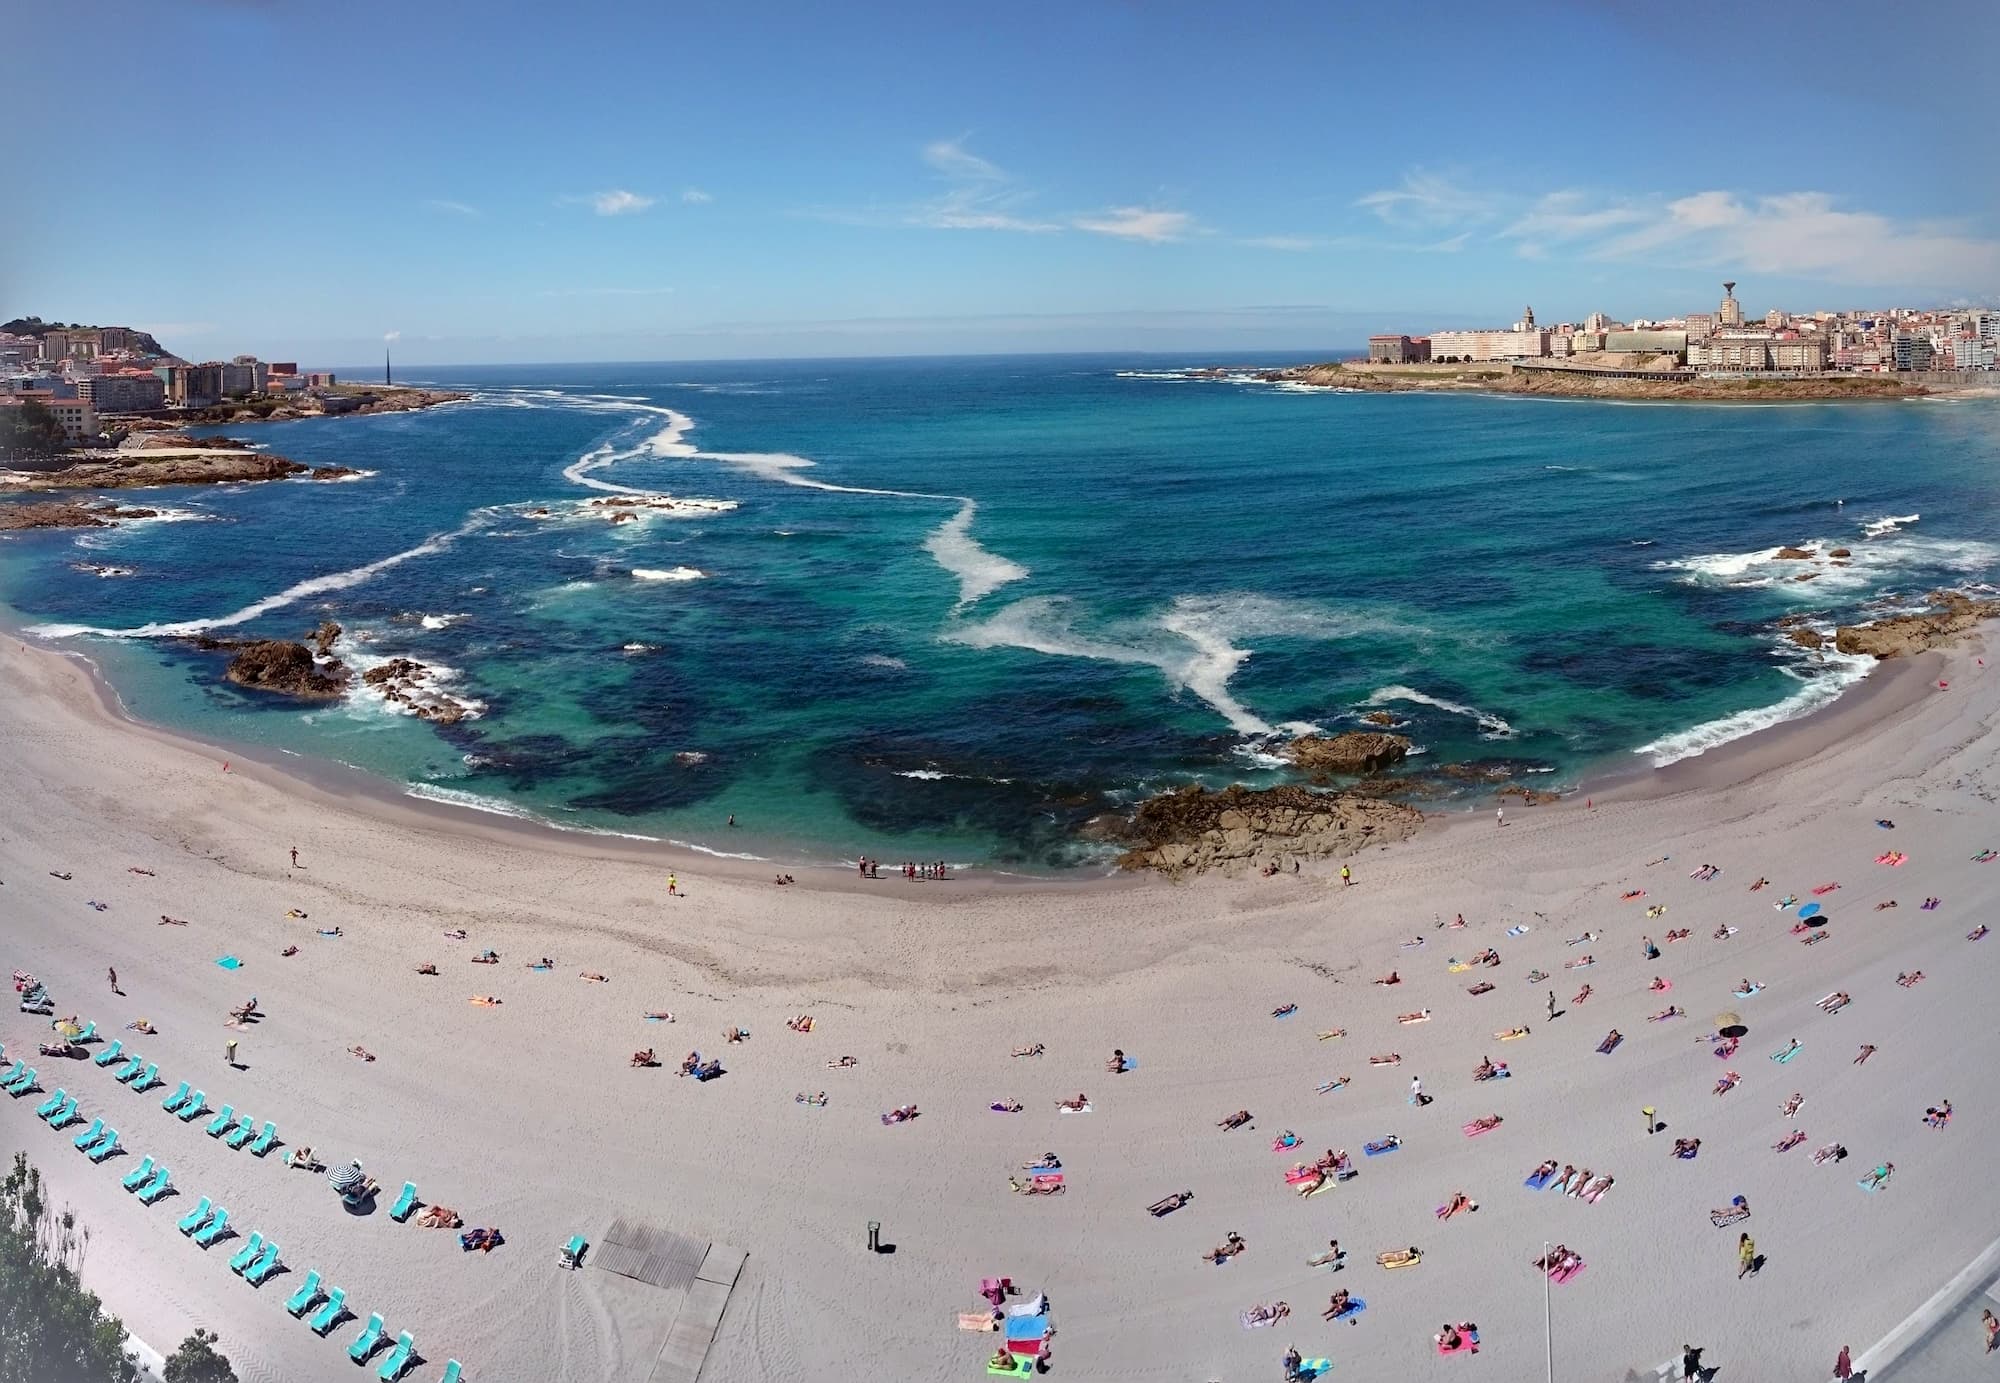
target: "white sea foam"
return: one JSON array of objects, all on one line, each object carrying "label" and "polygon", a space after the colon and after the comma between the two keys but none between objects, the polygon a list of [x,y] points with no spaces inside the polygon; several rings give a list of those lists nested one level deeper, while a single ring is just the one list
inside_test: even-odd
[{"label": "white sea foam", "polygon": [[[436,710],[455,706],[463,719],[477,719],[487,710],[484,702],[451,688],[462,676],[457,669],[439,663],[420,664],[416,672],[371,686],[365,679],[365,674],[393,660],[390,656],[364,651],[361,645],[374,643],[375,637],[364,630],[344,634],[332,647],[333,656],[348,667],[352,675],[343,704],[358,712],[416,717],[422,709]],[[400,694],[393,699],[388,694],[392,688]]]},{"label": "white sea foam", "polygon": [[1515,738],[1518,732],[1502,717],[1475,707],[1438,697],[1404,685],[1398,684],[1377,689],[1361,704],[1370,707],[1381,707],[1397,702],[1420,704],[1474,720],[1480,728],[1481,738],[1492,739]]},{"label": "white sea foam", "polygon": [[1638,747],[1634,752],[1650,756],[1655,767],[1661,767],[1700,754],[1763,729],[1810,714],[1836,699],[1842,692],[1865,677],[1877,660],[1868,655],[1846,655],[1828,651],[1821,658],[1826,670],[1810,676],[1786,668],[1787,673],[1803,682],[1798,691],[1775,704],[1748,709],[1677,732]]},{"label": "white sea foam", "polygon": [[977,510],[976,502],[966,499],[956,514],[926,537],[924,547],[938,564],[957,577],[960,587],[959,606],[971,604],[1003,585],[1026,578],[1030,573],[1028,568],[985,549],[969,532]]},{"label": "white sea foam", "polygon": [[621,645],[621,651],[628,653],[642,653],[656,651],[657,646],[639,642],[629,642]]},{"label": "white sea foam", "polygon": [[649,582],[672,581],[678,582],[702,579],[708,574],[696,568],[685,566],[677,566],[670,569],[633,568],[631,574],[635,579]]},{"label": "white sea foam", "polygon": [[892,656],[870,653],[862,656],[860,661],[865,665],[897,670],[907,670],[907,663],[903,659]]},{"label": "white sea foam", "polygon": [[413,559],[440,553],[484,524],[488,515],[477,512],[456,530],[432,536],[416,546],[354,568],[301,581],[273,595],[266,596],[230,614],[204,619],[156,622],[129,629],[114,629],[72,624],[48,624],[31,626],[26,632],[48,640],[86,635],[114,638],[180,637],[247,623],[267,613],[328,592],[351,589],[396,566]]},{"label": "white sea foam", "polygon": [[425,629],[437,630],[445,628],[469,618],[466,613],[450,613],[438,615],[424,614],[418,623]]},{"label": "white sea foam", "polygon": [[929,769],[913,769],[909,770],[896,771],[895,776],[906,778],[929,781],[942,780],[949,777],[964,776],[947,774],[941,771]]},{"label": "white sea foam", "polygon": [[1864,537],[1868,539],[1877,539],[1897,533],[1903,526],[1918,522],[1921,517],[1919,513],[1902,516],[1888,516],[1872,521],[1864,522],[1862,526]]},{"label": "white sea foam", "polygon": [[[1797,545],[1813,555],[1802,559],[1779,559],[1777,547],[1742,553],[1707,554],[1652,563],[1653,570],[1681,572],[1680,579],[1690,584],[1778,590],[1801,602],[1822,602],[1829,596],[1849,596],[1881,585],[1912,569],[1971,574],[1984,571],[2000,562],[2000,546],[1978,540],[1933,538],[1896,533],[1850,546],[1834,540],[1812,539]],[[1831,557],[1834,548],[1848,546],[1848,557]]]},{"label": "white sea foam", "polygon": [[1094,633],[1077,629],[1073,603],[1060,597],[1032,597],[1009,604],[984,621],[954,626],[941,637],[974,648],[1016,647],[1058,657],[1085,658],[1156,667],[1176,690],[1185,689],[1209,705],[1240,735],[1269,737],[1275,728],[1242,704],[1229,690],[1230,679],[1253,652],[1235,641],[1267,637],[1335,639],[1390,626],[1381,620],[1333,615],[1314,607],[1256,595],[1179,596],[1166,611],[1151,619],[1118,622]]}]

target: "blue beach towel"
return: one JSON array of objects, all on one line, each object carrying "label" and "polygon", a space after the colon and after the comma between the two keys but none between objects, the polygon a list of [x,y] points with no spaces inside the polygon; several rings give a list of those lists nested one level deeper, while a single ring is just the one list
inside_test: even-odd
[{"label": "blue beach towel", "polygon": [[1797,914],[1800,919],[1807,919],[1817,915],[1822,910],[1820,903],[1814,902],[1800,907]]},{"label": "blue beach towel", "polygon": [[232,971],[239,968],[241,964],[240,960],[232,955],[227,955],[217,959],[215,963],[221,968]]}]

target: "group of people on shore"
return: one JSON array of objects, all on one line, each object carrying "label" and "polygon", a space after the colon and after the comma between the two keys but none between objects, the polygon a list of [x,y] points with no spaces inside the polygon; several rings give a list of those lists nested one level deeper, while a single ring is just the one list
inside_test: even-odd
[{"label": "group of people on shore", "polygon": [[[946,879],[950,874],[946,862],[940,860],[933,862],[904,862],[900,868],[904,879],[912,881],[938,881]],[[864,855],[857,860],[857,870],[859,877],[866,879],[881,879],[880,868],[881,861]],[[784,882],[792,882],[787,875]]]}]

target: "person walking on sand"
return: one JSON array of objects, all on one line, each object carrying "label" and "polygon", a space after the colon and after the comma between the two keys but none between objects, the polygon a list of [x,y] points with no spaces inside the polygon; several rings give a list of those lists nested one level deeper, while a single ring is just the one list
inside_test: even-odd
[{"label": "person walking on sand", "polygon": [[677,875],[670,872],[667,882],[667,890],[670,896],[677,896]]},{"label": "person walking on sand", "polygon": [[1351,886],[1353,881],[1351,875],[1351,871],[1348,865],[1344,864],[1341,866],[1340,875],[1343,886]]},{"label": "person walking on sand", "polygon": [[1703,1372],[1700,1360],[1703,1349],[1689,1344],[1684,1344],[1682,1360],[1683,1380],[1692,1380],[1700,1378]]},{"label": "person walking on sand", "polygon": [[299,867],[298,860],[298,851],[296,846],[292,846],[289,850],[291,866],[295,869]]},{"label": "person walking on sand", "polygon": [[1755,1241],[1745,1232],[1740,1235],[1738,1251],[1739,1261],[1739,1281],[1752,1271],[1757,1259]]},{"label": "person walking on sand", "polygon": [[1556,1014],[1557,1010],[1556,1005],[1556,999],[1554,991],[1550,990],[1547,997],[1548,1018],[1552,1021]]},{"label": "person walking on sand", "polygon": [[1839,1380],[1850,1380],[1853,1376],[1853,1371],[1849,1346],[1843,1345],[1840,1349],[1833,1369],[1834,1377]]},{"label": "person walking on sand", "polygon": [[1420,1076],[1413,1076],[1411,1081],[1410,1104],[1421,1106],[1424,1100]]},{"label": "person walking on sand", "polygon": [[238,1041],[230,1038],[225,1045],[225,1057],[226,1063],[233,1068],[237,1063],[236,1059],[237,1055]]},{"label": "person walking on sand", "polygon": [[115,968],[108,967],[107,972],[110,990],[115,995],[119,995],[123,992],[120,990]]},{"label": "person walking on sand", "polygon": [[2000,1347],[2000,1321],[1989,1308],[1982,1311],[1982,1327],[1985,1333],[1985,1352],[1991,1353]]},{"label": "person walking on sand", "polygon": [[1496,826],[1501,827],[1505,827],[1504,806],[1496,808]]}]

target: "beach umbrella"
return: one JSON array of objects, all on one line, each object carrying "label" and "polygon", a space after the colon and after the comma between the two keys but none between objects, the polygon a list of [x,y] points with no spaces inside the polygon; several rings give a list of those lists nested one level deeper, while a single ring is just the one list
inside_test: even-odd
[{"label": "beach umbrella", "polygon": [[1726,1037],[1741,1037],[1747,1033],[1747,1029],[1738,1014],[1732,1011],[1726,1011],[1716,1015],[1714,1020],[1717,1032]]},{"label": "beach umbrella", "polygon": [[365,1176],[358,1162],[332,1169],[326,1175],[327,1179],[336,1191],[344,1195],[365,1182]]},{"label": "beach umbrella", "polygon": [[66,1041],[73,1041],[82,1031],[81,1027],[70,1021],[64,1020],[50,1024],[55,1032]]}]

